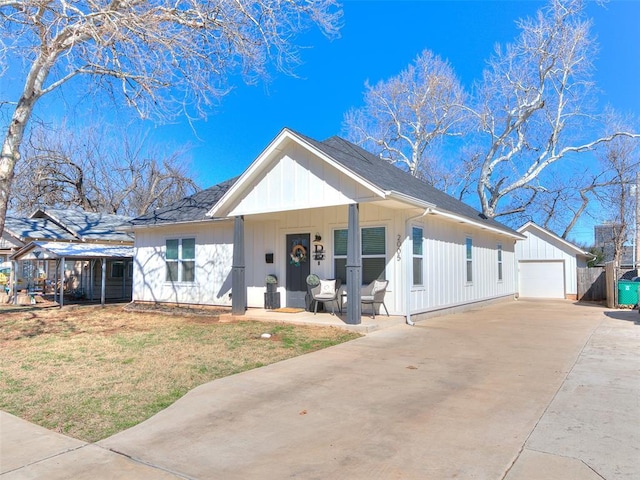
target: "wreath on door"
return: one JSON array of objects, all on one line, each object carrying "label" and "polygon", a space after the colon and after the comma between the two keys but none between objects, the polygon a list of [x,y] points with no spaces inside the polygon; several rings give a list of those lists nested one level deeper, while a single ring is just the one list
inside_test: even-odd
[{"label": "wreath on door", "polygon": [[291,251],[290,255],[291,261],[289,262],[297,267],[300,266],[300,263],[306,261],[307,255],[306,249],[302,245],[294,245]]}]

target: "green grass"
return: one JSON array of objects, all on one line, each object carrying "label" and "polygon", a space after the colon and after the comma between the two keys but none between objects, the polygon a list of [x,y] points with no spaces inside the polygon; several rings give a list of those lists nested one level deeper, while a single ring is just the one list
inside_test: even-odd
[{"label": "green grass", "polygon": [[[170,405],[190,390],[203,383],[351,340],[360,335],[329,327],[298,326],[257,322],[217,323],[216,318],[201,318],[122,311],[120,307],[64,309],[0,312],[0,408],[45,427],[85,441],[94,442],[137,424]],[[261,339],[261,333],[271,333],[271,339]]]}]

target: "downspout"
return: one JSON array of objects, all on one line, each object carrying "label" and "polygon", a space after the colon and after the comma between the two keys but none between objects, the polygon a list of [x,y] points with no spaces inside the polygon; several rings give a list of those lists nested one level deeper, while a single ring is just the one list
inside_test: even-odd
[{"label": "downspout", "polygon": [[410,226],[410,222],[423,217],[432,211],[428,207],[423,213],[406,219],[405,222],[405,245],[406,243],[405,252],[409,252],[409,255],[405,255],[406,259],[405,262],[407,266],[405,274],[405,284],[406,306],[406,324],[413,326],[416,324],[411,319],[411,288],[413,279],[412,278],[412,268],[410,268],[411,262],[408,260],[411,260],[413,255],[411,249],[408,239],[411,238]]}]

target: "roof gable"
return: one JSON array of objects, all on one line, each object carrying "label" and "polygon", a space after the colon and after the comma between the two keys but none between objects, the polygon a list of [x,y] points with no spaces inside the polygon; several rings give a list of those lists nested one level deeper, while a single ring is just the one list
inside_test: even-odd
[{"label": "roof gable", "polygon": [[76,240],[75,236],[50,219],[46,218],[19,218],[7,216],[5,220],[5,231],[17,239],[25,243],[32,240],[42,240],[47,239],[61,241],[71,241]]},{"label": "roof gable", "polygon": [[[238,204],[240,198],[250,192],[244,190],[253,187],[252,179],[264,171],[269,161],[276,161],[280,158],[274,153],[282,148],[284,141],[289,138],[317,154],[320,159],[327,162],[363,187],[376,194],[378,199],[400,198],[407,204],[428,208],[430,213],[465,222],[479,228],[484,228],[519,239],[525,238],[508,227],[493,219],[488,218],[470,206],[441,191],[341,137],[335,136],[321,142],[285,128],[239,179],[236,183],[209,212],[210,216],[228,215],[233,214],[233,206]],[[354,200],[348,203],[358,202]]]},{"label": "roof gable", "polygon": [[284,128],[247,169],[233,186],[207,214],[212,217],[223,217],[249,214],[277,212],[334,205],[342,205],[385,198],[384,193],[374,184],[356,175],[324,150],[317,147],[319,142]]},{"label": "roof gable", "polygon": [[45,219],[49,218],[73,235],[75,239],[92,242],[99,241],[130,242],[134,240],[129,233],[116,230],[130,219],[128,217],[111,214],[91,212],[75,209],[47,209],[36,211],[31,218],[41,218]]},{"label": "roof gable", "polygon": [[[321,206],[355,203],[362,201],[397,200],[403,205],[425,209],[425,213],[439,215],[449,220],[466,223],[476,228],[486,229],[517,239],[524,239],[524,236],[495,220],[486,217],[473,208],[344,139],[336,136],[321,142],[285,128],[275,138],[241,176],[227,181],[145,215],[133,219],[130,224],[133,228],[181,223],[209,221],[249,213],[265,213],[269,207],[273,212]],[[279,164],[286,167],[293,183],[296,175],[305,175],[307,183],[300,187],[294,184],[272,183],[280,189],[275,193],[282,197],[265,208],[264,199],[270,197],[269,180],[265,181],[265,177],[272,174]],[[288,153],[296,149],[300,155],[287,157]],[[244,199],[249,199],[240,210],[238,206]],[[291,187],[288,196],[281,193]],[[327,201],[327,190],[332,197]],[[279,178],[286,178],[281,173]]]},{"label": "roof gable", "polygon": [[550,243],[564,247],[563,249],[567,250],[575,254],[589,258],[594,256],[552,232],[542,227],[531,221],[529,221],[516,230],[520,233],[531,232],[536,234]]}]

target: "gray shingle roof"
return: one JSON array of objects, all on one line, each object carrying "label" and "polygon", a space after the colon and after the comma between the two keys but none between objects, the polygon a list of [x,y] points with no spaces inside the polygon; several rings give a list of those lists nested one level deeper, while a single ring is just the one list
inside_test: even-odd
[{"label": "gray shingle roof", "polygon": [[77,236],[76,239],[80,239],[84,241],[112,241],[133,242],[132,234],[122,231],[115,230],[130,220],[130,217],[110,214],[89,212],[75,209],[47,209],[35,212],[34,217],[49,217]]},{"label": "gray shingle roof", "polygon": [[496,220],[488,218],[472,207],[441,191],[354,144],[338,136],[331,137],[321,143],[296,132],[296,134],[313,145],[317,148],[354,173],[385,191],[394,191],[434,205],[440,209],[501,230],[505,230],[517,235],[517,233]]},{"label": "gray shingle roof", "polygon": [[5,230],[10,234],[24,242],[35,240],[43,240],[45,239],[63,241],[71,241],[77,239],[71,233],[62,228],[50,219],[44,218],[19,218],[7,216],[5,220]]},{"label": "gray shingle roof", "polygon": [[[290,131],[310,144],[356,175],[385,191],[393,191],[434,205],[439,209],[464,217],[481,224],[517,235],[520,235],[508,227],[492,219],[487,218],[472,207],[439,190],[356,145],[340,137],[336,136],[320,142],[297,132]],[[237,177],[195,194],[147,215],[139,217],[130,222],[135,226],[146,226],[187,222],[213,220],[205,215],[222,197],[233,184],[237,181]]]},{"label": "gray shingle roof", "polygon": [[236,177],[201,191],[172,204],[131,220],[130,224],[134,226],[149,226],[176,223],[181,223],[201,221],[211,221],[212,219],[206,216],[207,212],[212,208],[236,181],[238,177]]}]

